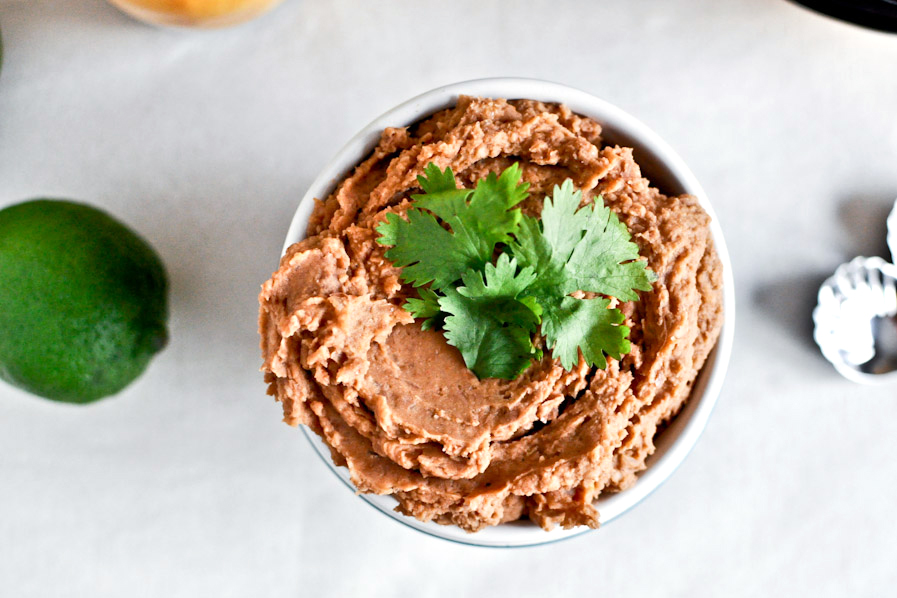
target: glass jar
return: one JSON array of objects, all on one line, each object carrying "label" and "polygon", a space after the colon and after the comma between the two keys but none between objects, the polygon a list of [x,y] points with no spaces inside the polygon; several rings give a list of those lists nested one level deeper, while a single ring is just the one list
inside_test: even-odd
[{"label": "glass jar", "polygon": [[223,27],[240,23],[252,19],[279,4],[283,0],[109,0],[109,2],[135,18],[151,24],[170,26],[195,27]]}]

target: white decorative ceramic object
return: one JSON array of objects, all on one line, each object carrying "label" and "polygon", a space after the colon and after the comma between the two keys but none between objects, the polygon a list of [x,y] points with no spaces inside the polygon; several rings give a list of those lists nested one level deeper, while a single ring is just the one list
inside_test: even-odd
[{"label": "white decorative ceramic object", "polygon": [[897,379],[897,295],[897,266],[877,257],[856,257],[850,263],[840,265],[833,275],[824,282],[818,294],[818,303],[813,315],[815,325],[814,337],[823,354],[843,376],[858,383],[875,384]]}]

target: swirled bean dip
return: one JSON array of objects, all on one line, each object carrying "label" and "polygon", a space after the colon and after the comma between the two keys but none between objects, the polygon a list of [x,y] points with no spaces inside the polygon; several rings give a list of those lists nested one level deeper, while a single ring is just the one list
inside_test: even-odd
[{"label": "swirled bean dip", "polygon": [[[718,336],[722,321],[722,267],[712,244],[708,216],[692,196],[666,197],[643,177],[630,148],[603,145],[600,125],[561,106],[533,101],[461,97],[457,105],[407,128],[386,128],[375,151],[323,201],[317,201],[306,239],[290,247],[260,294],[260,329],[265,377],[271,395],[282,403],[285,423],[308,425],[330,448],[335,464],[347,467],[359,492],[393,495],[399,502],[398,511],[421,520],[457,525],[469,532],[526,517],[546,529],[600,524],[593,502],[601,493],[621,491],[631,485],[653,451],[656,431],[679,411]],[[599,194],[626,226],[659,280],[637,301],[620,305],[631,329],[632,351],[601,370],[581,363],[568,372],[548,352],[516,380],[477,379],[439,330],[423,330],[401,306],[415,291],[400,281],[400,270],[386,259],[375,228],[389,212],[404,214],[418,190],[417,177],[431,161],[443,169],[450,166],[464,188],[518,161],[531,195],[520,205],[526,214],[539,216],[543,197],[569,177],[588,203]]]}]

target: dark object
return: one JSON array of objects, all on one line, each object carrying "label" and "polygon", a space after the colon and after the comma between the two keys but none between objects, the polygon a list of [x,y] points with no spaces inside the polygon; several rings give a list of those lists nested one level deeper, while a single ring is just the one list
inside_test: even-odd
[{"label": "dark object", "polygon": [[897,0],[792,0],[798,3],[816,11],[839,19],[857,24],[862,26],[889,32],[897,32]]}]

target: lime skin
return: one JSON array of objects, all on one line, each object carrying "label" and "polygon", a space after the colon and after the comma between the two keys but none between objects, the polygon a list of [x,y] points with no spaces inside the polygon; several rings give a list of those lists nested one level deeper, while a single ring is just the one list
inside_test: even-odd
[{"label": "lime skin", "polygon": [[121,391],[144,371],[151,359],[167,343],[168,285],[164,266],[152,247],[125,225],[104,212],[87,205],[65,200],[35,199],[0,210],[0,378],[31,393],[57,401],[86,404]]}]

